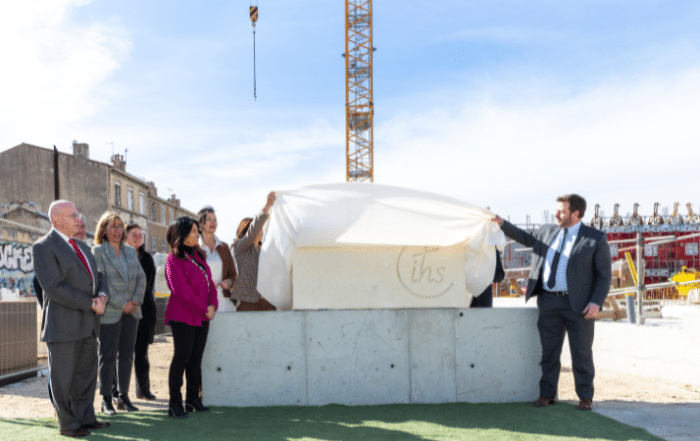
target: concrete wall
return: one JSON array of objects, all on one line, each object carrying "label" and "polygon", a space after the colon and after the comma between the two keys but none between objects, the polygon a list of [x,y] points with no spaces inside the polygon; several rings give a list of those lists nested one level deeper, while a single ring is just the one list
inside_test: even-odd
[{"label": "concrete wall", "polygon": [[537,310],[532,308],[493,309],[422,309],[252,312],[219,313],[212,322],[203,362],[203,395],[205,404],[231,406],[320,405],[332,403],[356,405],[399,403],[484,402],[510,402],[535,400],[538,395],[540,348],[536,325]]}]

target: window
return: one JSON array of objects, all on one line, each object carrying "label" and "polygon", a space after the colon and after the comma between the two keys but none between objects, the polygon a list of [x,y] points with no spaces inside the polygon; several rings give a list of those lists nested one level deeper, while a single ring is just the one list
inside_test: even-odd
[{"label": "window", "polygon": [[146,215],[146,197],[145,193],[141,192],[140,191],[139,198],[139,211],[141,214]]},{"label": "window", "polygon": [[166,241],[164,238],[162,241],[162,246],[163,252],[167,252],[167,248]]},{"label": "window", "polygon": [[116,181],[114,185],[114,205],[117,206],[121,206],[121,186],[120,182]]},{"label": "window", "polygon": [[157,221],[157,211],[155,202],[153,202],[152,201],[150,210],[151,216],[151,220],[153,221]]},{"label": "window", "polygon": [[645,245],[644,248],[644,255],[647,256],[658,256],[658,246],[656,245]]},{"label": "window", "polygon": [[127,194],[127,206],[130,211],[134,211],[134,192],[133,188],[129,188]]},{"label": "window", "polygon": [[170,223],[172,224],[174,221],[174,215],[175,210],[173,209],[171,209],[170,212]]},{"label": "window", "polygon": [[158,252],[157,247],[157,241],[155,237],[152,237],[152,250],[150,250],[154,253]]},{"label": "window", "polygon": [[166,209],[165,205],[161,205],[161,223],[166,223]]}]

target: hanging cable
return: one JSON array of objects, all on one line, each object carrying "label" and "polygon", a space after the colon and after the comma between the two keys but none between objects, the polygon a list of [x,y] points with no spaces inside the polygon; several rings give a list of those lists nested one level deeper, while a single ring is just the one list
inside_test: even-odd
[{"label": "hanging cable", "polygon": [[254,97],[257,101],[256,80],[256,60],[255,29],[258,16],[258,5],[254,6],[250,5],[250,16],[252,23],[253,28],[254,56],[254,60],[253,58],[254,64]]}]

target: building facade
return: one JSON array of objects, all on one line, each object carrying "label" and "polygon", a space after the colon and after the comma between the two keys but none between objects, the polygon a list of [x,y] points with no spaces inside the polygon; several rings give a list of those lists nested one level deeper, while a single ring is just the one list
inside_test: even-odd
[{"label": "building facade", "polygon": [[167,227],[176,218],[182,216],[195,217],[194,213],[182,207],[174,194],[168,199],[159,197],[155,184],[130,174],[126,170],[126,161],[122,155],[113,155],[109,164],[89,159],[89,145],[73,141],[73,155],[24,143],[0,153],[0,205],[28,203],[18,201],[30,201],[35,204],[34,211],[46,212],[58,193],[58,198],[71,200],[86,218],[86,230],[94,234],[98,220],[105,211],[111,210],[117,212],[125,223],[136,223],[142,227],[145,248],[152,253],[167,252]]}]

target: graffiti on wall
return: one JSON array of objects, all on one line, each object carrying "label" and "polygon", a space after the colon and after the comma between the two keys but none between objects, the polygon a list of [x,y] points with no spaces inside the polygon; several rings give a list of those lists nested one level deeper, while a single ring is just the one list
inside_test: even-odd
[{"label": "graffiti on wall", "polygon": [[5,300],[16,300],[34,295],[32,281],[34,276],[32,246],[31,245],[0,241],[0,301]]}]

